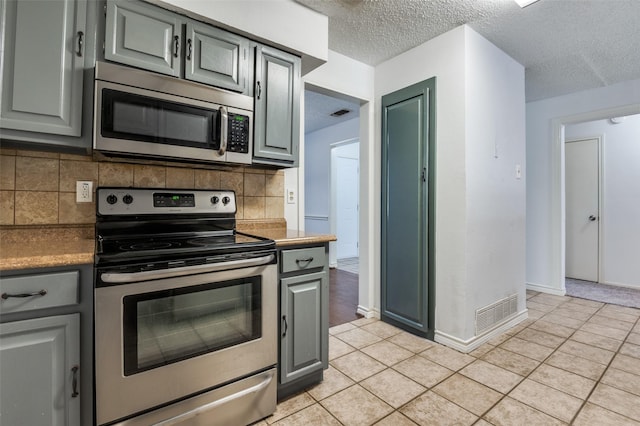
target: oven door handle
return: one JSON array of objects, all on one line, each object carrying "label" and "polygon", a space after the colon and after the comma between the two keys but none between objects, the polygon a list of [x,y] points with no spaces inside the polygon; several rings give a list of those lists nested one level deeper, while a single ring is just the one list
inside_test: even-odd
[{"label": "oven door handle", "polygon": [[266,388],[274,378],[274,372],[269,372],[261,382],[253,386],[236,393],[227,396],[219,399],[198,407],[194,409],[160,422],[154,424],[154,426],[168,426],[180,424],[186,420],[200,415],[205,412],[237,399],[242,398],[250,394],[259,392]]},{"label": "oven door handle", "polygon": [[247,267],[258,266],[271,263],[275,257],[274,253],[268,255],[255,258],[244,259],[218,263],[197,265],[158,270],[127,273],[116,273],[106,272],[101,274],[101,280],[105,283],[109,283],[120,284],[175,277],[204,273],[222,271],[232,269]]}]

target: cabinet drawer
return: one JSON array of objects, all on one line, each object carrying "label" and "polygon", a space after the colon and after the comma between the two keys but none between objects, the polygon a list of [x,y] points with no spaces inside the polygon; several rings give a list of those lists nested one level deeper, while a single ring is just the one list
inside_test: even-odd
[{"label": "cabinet drawer", "polygon": [[282,264],[281,269],[282,273],[286,273],[291,272],[307,270],[315,268],[323,268],[326,262],[325,248],[323,247],[317,247],[289,250],[282,250]]},{"label": "cabinet drawer", "polygon": [[[18,312],[76,304],[80,301],[78,288],[79,278],[79,271],[70,271],[67,272],[2,278],[1,284],[0,313],[4,314]],[[10,297],[14,295],[24,295],[26,294],[34,294],[26,297]]]}]

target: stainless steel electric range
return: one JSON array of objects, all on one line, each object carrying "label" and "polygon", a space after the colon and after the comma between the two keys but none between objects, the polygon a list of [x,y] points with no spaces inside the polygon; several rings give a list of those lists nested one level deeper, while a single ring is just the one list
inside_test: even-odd
[{"label": "stainless steel electric range", "polygon": [[238,233],[235,229],[236,198],[233,191],[165,189],[97,188],[97,203],[95,282],[95,371],[96,421],[98,425],[237,425],[250,423],[270,415],[276,408],[277,316],[277,275],[275,241]]}]

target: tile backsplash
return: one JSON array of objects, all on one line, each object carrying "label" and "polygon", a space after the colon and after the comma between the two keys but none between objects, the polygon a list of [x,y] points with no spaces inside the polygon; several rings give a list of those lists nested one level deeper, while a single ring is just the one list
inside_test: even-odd
[{"label": "tile backsplash", "polygon": [[0,225],[95,224],[95,203],[76,203],[75,190],[77,180],[94,182],[94,186],[121,186],[163,188],[229,189],[236,191],[238,208],[237,219],[278,219],[284,217],[284,175],[282,171],[244,167],[216,167],[203,168],[178,163],[142,164],[94,160],[91,156],[86,156],[33,151],[7,149],[1,148],[0,153]]}]

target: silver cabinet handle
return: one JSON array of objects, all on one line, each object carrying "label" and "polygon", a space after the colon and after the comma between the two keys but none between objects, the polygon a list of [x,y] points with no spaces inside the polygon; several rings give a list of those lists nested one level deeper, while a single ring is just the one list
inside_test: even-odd
[{"label": "silver cabinet handle", "polygon": [[259,100],[261,96],[261,85],[259,81],[257,81],[256,84],[257,90],[257,94],[256,98]]},{"label": "silver cabinet handle", "polygon": [[192,50],[192,41],[190,37],[187,41],[187,57],[186,59],[190,61],[191,60]]},{"label": "silver cabinet handle", "polygon": [[78,47],[77,52],[76,52],[78,57],[82,57],[83,53],[83,46],[84,42],[83,37],[84,39],[84,34],[82,31],[78,31],[77,36],[78,34]]},{"label": "silver cabinet handle", "polygon": [[177,36],[174,36],[174,57],[177,58],[178,58],[179,44],[179,36],[175,35]]},{"label": "silver cabinet handle", "polygon": [[304,263],[310,263],[315,259],[312,257],[307,257],[309,258],[297,259],[296,258],[296,262],[297,264]]},{"label": "silver cabinet handle", "polygon": [[15,294],[3,293],[0,297],[4,300],[8,299],[9,298],[24,298],[38,296],[44,296],[47,294],[47,290],[43,289],[41,290],[36,292],[28,293],[21,293]]}]

